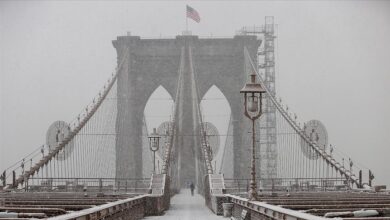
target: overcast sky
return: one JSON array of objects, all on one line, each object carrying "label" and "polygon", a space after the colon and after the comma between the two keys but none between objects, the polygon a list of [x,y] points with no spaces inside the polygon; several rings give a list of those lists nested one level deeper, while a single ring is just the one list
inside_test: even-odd
[{"label": "overcast sky", "polygon": [[321,120],[328,129],[330,143],[351,156],[354,161],[372,169],[379,182],[390,185],[390,167],[388,163],[390,152],[390,16],[390,1],[187,1],[138,1],[25,1],[0,1],[0,78],[1,82],[0,97],[0,171],[44,143],[47,127],[56,120],[70,121],[89,103],[108,78],[116,64],[116,53],[110,41],[127,32],[144,37],[176,36],[185,29],[185,5],[189,4],[199,12],[201,19],[199,25],[189,20],[189,27],[194,34],[202,36],[233,36],[236,30],[246,25],[261,25],[264,21],[264,16],[273,15],[277,24],[277,69],[276,77],[277,93],[299,117],[302,122],[312,119]]}]

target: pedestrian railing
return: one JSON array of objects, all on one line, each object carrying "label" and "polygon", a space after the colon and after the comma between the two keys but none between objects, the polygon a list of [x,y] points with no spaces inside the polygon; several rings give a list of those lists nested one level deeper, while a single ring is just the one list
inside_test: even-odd
[{"label": "pedestrian railing", "polygon": [[[50,218],[56,220],[73,220],[96,219],[129,219],[136,220],[141,219],[146,216],[160,215],[170,207],[170,197],[169,176],[165,174],[153,174],[151,180],[149,181],[146,194],[111,202],[94,207],[73,212],[72,213]],[[119,187],[120,188],[126,183],[123,180]]]},{"label": "pedestrian railing", "polygon": [[117,201],[83,210],[55,217],[48,219],[55,220],[73,220],[96,219],[105,219],[109,220],[120,219],[128,219],[130,215],[134,220],[142,219],[145,215],[146,202],[147,196],[144,195]]},{"label": "pedestrian railing", "polygon": [[[270,178],[268,179],[256,179],[257,186],[259,191],[335,191],[335,190],[339,191],[348,188],[345,178]],[[234,194],[237,193],[248,192],[250,184],[250,179],[233,179],[225,178],[224,181],[225,183],[226,193]]]},{"label": "pedestrian railing", "polygon": [[227,199],[224,194],[225,192],[225,186],[224,179],[222,174],[207,174],[205,178],[204,191],[205,201],[208,208],[212,210],[215,214],[219,215],[223,213],[222,203],[227,202]]},{"label": "pedestrian railing", "polygon": [[141,194],[144,193],[148,193],[150,185],[150,178],[129,179],[123,178],[30,178],[29,184],[26,185],[25,190],[29,192],[79,192],[83,191],[90,192],[110,192],[133,193]]},{"label": "pedestrian railing", "polygon": [[[210,175],[206,175],[205,180],[205,196],[206,204],[210,210],[212,210],[215,214],[220,215],[228,213],[232,213],[232,217],[235,219],[246,220],[280,219],[299,220],[320,220],[324,218],[288,209],[258,201],[250,201],[246,198],[226,193],[230,190],[226,186],[232,187],[232,179],[224,179],[222,174],[212,174]],[[245,186],[238,189],[247,193],[249,182],[245,179],[237,181]],[[270,183],[287,183],[291,180],[286,179],[282,181],[274,179]],[[224,208],[228,208],[231,210],[224,210]],[[234,179],[234,183],[238,182]],[[293,183],[297,183],[295,179]],[[229,203],[231,204],[224,205],[224,204]]]},{"label": "pedestrian railing", "polygon": [[316,216],[301,212],[288,209],[258,201],[249,201],[248,199],[237,196],[226,194],[227,199],[228,198],[229,202],[233,203],[232,217],[235,219],[256,220],[270,219],[271,220],[275,219],[276,220],[282,220],[286,219],[291,220],[323,220],[327,218],[325,218]]}]

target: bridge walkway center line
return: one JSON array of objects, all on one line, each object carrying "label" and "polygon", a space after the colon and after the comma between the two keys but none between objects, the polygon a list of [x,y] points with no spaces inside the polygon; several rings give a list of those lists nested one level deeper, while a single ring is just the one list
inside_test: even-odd
[{"label": "bridge walkway center line", "polygon": [[217,220],[228,219],[216,215],[205,205],[205,201],[203,197],[195,192],[192,197],[189,189],[182,189],[180,193],[172,197],[170,209],[166,211],[164,215],[160,216],[150,216],[143,219],[150,220]]}]

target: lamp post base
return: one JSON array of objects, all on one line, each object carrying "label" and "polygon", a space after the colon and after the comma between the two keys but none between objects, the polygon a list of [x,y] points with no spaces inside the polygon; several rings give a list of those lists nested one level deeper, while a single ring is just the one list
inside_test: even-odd
[{"label": "lamp post base", "polygon": [[248,199],[251,201],[256,201],[257,199],[257,188],[256,183],[252,180],[251,179],[250,185],[250,189],[248,193]]},{"label": "lamp post base", "polygon": [[257,199],[257,194],[256,190],[252,190],[252,188],[248,193],[249,195],[249,199],[248,197],[249,201],[256,201]]}]

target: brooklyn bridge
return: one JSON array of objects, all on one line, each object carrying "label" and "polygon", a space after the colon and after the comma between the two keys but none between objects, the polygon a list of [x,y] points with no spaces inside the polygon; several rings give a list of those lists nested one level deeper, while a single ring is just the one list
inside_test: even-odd
[{"label": "brooklyn bridge", "polygon": [[[275,81],[275,28],[273,17],[266,17],[263,26],[243,27],[233,36],[225,38],[207,38],[194,35],[187,31],[173,38],[146,38],[131,35],[119,36],[112,42],[117,54],[117,66],[100,90],[71,122],[55,121],[47,131],[46,142],[2,172],[0,192],[0,219],[28,219],[32,218],[67,219],[220,219],[231,216],[235,219],[282,219],[311,220],[331,218],[350,219],[390,219],[390,196],[379,186],[374,186],[375,177],[371,170],[358,166],[353,159],[340,153],[337,148],[328,143],[328,134],[323,124],[318,120],[303,122],[289,110],[285,101],[276,96]],[[226,134],[222,134],[212,122],[206,120],[200,103],[205,94],[215,85],[227,99],[231,111]],[[173,103],[170,118],[154,128],[148,128],[145,118],[145,107],[152,94],[161,87],[167,91]],[[195,189],[195,194],[191,196],[191,184]]]}]

